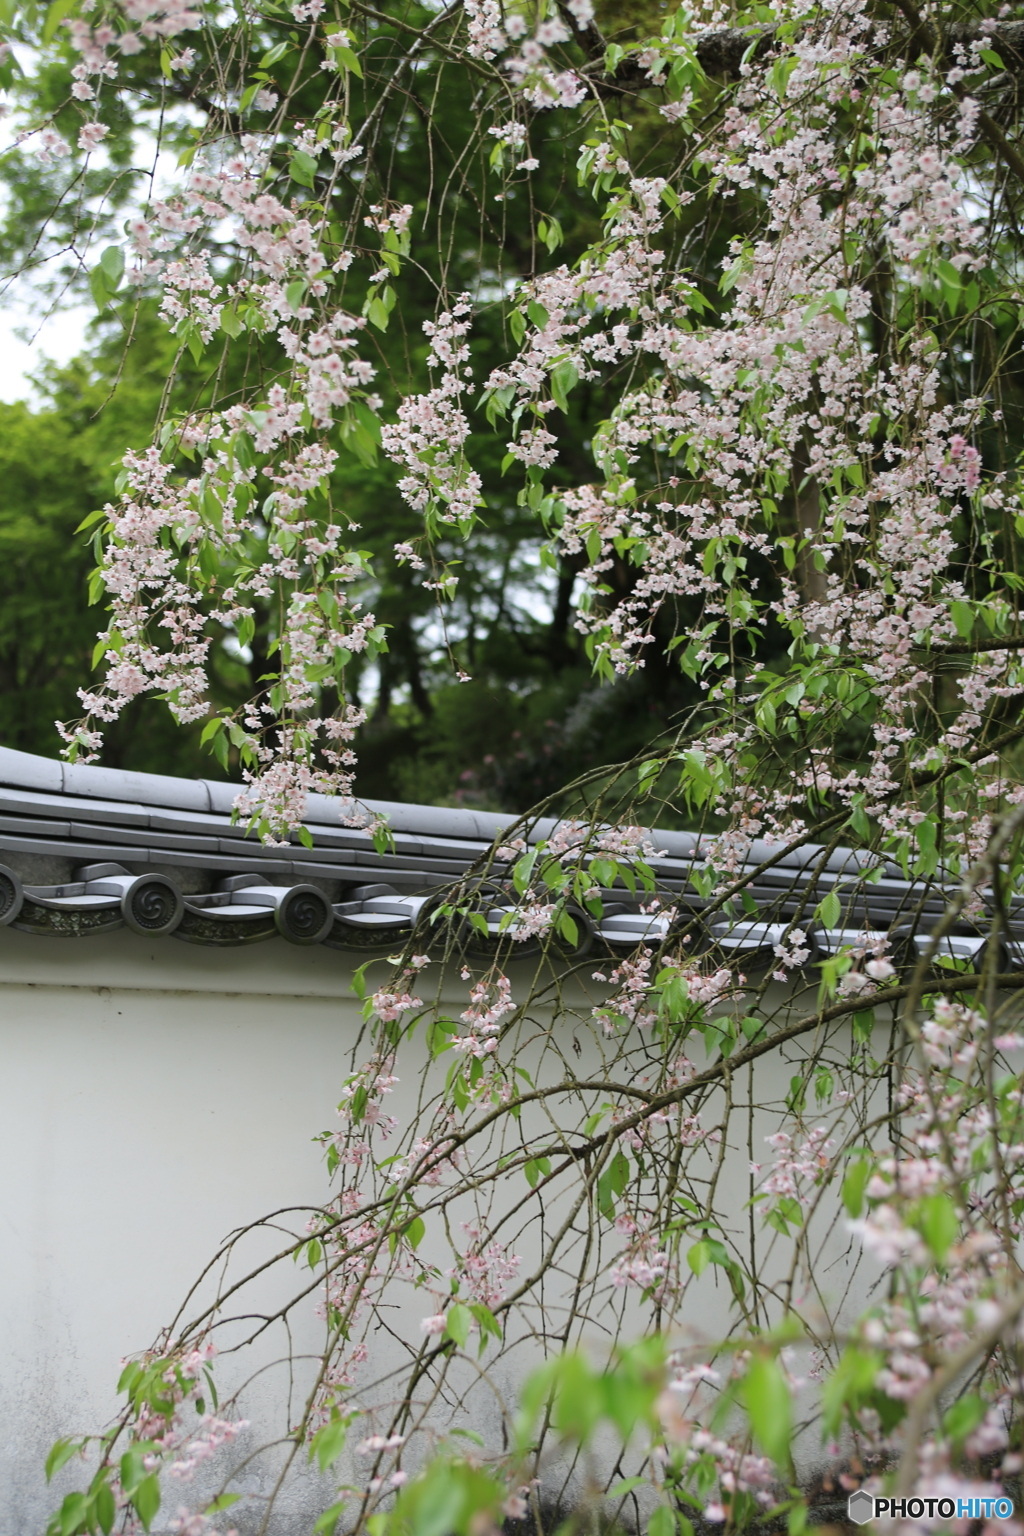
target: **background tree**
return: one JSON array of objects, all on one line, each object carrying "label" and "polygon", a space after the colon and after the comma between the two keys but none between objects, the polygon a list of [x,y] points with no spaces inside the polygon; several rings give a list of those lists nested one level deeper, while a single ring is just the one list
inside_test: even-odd
[{"label": "background tree", "polygon": [[[347,456],[332,476],[340,504],[375,508],[366,541],[375,557],[374,604],[389,631],[389,648],[364,683],[356,662],[354,689],[371,714],[360,744],[363,792],[371,796],[472,801],[524,808],[542,793],[617,755],[606,743],[636,749],[662,731],[689,695],[686,682],[657,647],[645,670],[615,687],[594,687],[573,626],[573,592],[579,561],[561,556],[547,572],[537,566],[538,532],[532,513],[516,506],[517,481],[501,477],[498,448],[482,433],[474,439],[488,504],[487,533],[460,557],[458,598],[443,625],[438,624],[434,597],[405,569],[389,571],[379,558],[416,531],[416,520],[396,495],[391,475]],[[89,196],[61,199],[58,168],[48,168],[43,186],[27,145],[6,158],[9,195],[5,253],[9,263],[39,265],[43,251],[73,250],[43,266],[52,294],[76,294],[86,281],[85,242],[106,239],[131,177],[93,172]],[[577,186],[572,161],[576,146],[551,125],[556,154],[533,186],[534,223],[557,204],[560,222],[546,227],[547,245],[524,238],[514,218],[488,219],[489,244],[478,250],[477,208],[486,206],[486,165],[473,170],[474,183],[461,214],[462,266],[447,264],[448,286],[476,285],[478,269],[500,282],[532,272],[535,263],[575,257],[598,228],[588,193]],[[395,100],[392,120],[404,124],[399,146],[388,161],[389,196],[414,207],[413,225],[427,218],[421,167],[430,161],[441,185],[475,126],[457,89],[443,91],[429,114],[421,98],[436,88],[423,74],[411,96]],[[172,355],[149,324],[132,327],[127,369],[121,358],[129,320],[106,321],[106,336],[88,363],[96,375],[96,407],[108,388],[131,394],[142,434],[147,411],[155,416]],[[405,281],[398,325],[373,340],[388,404],[425,381],[422,321],[433,313],[440,269],[436,258],[417,281]],[[564,449],[575,478],[588,473],[584,442],[607,404],[600,390],[584,385],[574,400],[572,440]],[[110,130],[102,142],[120,173],[140,150],[139,118],[112,101],[99,117]],[[71,134],[80,114],[65,94],[71,84],[55,62],[46,76],[48,95],[31,97],[34,112],[59,108],[54,119]],[[473,340],[474,355],[485,372],[502,352],[500,321]],[[197,369],[184,367],[166,406],[185,410],[201,387]],[[129,732],[106,752],[127,763],[133,750],[148,752],[144,733]],[[165,116],[162,129],[170,152],[188,152],[191,137]],[[376,66],[364,84],[370,113],[378,80],[390,82],[386,60],[371,53]],[[106,413],[114,460],[122,443],[141,436],[133,427],[117,436],[118,409]],[[637,104],[656,154],[660,119],[641,98]],[[144,102],[170,90],[165,77],[136,82]],[[82,518],[102,499],[82,487]],[[453,683],[454,665],[472,673],[471,685]],[[140,54],[132,68],[155,68],[156,60]],[[263,663],[258,653],[250,670],[254,684]],[[67,51],[65,72],[78,55]],[[352,200],[339,188],[340,207]]]}]

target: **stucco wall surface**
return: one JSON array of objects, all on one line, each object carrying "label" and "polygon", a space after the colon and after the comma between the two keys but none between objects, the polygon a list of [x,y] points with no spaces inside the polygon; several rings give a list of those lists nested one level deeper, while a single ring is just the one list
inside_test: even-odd
[{"label": "stucco wall surface", "polygon": [[[207,949],[120,932],[87,940],[44,939],[0,929],[0,1326],[5,1344],[0,1385],[0,1536],[39,1536],[65,1488],[81,1484],[74,1465],[48,1490],[43,1479],[43,1459],[56,1436],[101,1428],[112,1414],[120,1359],[149,1345],[172,1318],[200,1269],[230,1231],[281,1206],[321,1205],[328,1188],[316,1132],[337,1126],[335,1110],[363,1019],[349,989],[353,960],[323,948],[299,949],[277,941],[247,949]],[[784,1100],[793,1064],[788,1051],[759,1064],[749,1134],[757,1147],[775,1126],[771,1106]],[[720,1273],[709,1269],[692,1288],[690,1340],[713,1338],[728,1326],[729,1296]],[[719,1200],[725,1219],[744,1231],[748,1222],[749,1152],[746,1134],[727,1150]],[[274,1536],[305,1532],[329,1499],[326,1488],[306,1473],[296,1480],[274,1525]],[[846,1228],[820,1233],[822,1290],[833,1303],[851,1282]],[[248,1391],[244,1408],[257,1430],[279,1417],[287,1383],[270,1369]],[[476,1428],[495,1429],[494,1408],[466,1379],[466,1396],[454,1410]],[[311,1300],[295,1315],[294,1347],[316,1353],[322,1330]],[[388,1108],[408,1124],[417,1087],[415,1058]],[[543,1303],[552,1327],[575,1277],[548,1280]],[[407,1357],[383,1331],[373,1345],[375,1375]],[[429,1298],[408,1290],[395,1299],[415,1335]],[[593,1339],[606,1338],[600,1307],[614,1305],[631,1335],[630,1299],[593,1303]],[[600,1041],[581,1028],[580,1074],[599,1069]],[[246,1241],[249,1262],[284,1245],[277,1233],[260,1231]],[[425,1235],[422,1254],[450,1264],[439,1222]],[[514,1406],[517,1366],[502,1366],[495,1379]],[[298,1272],[290,1265],[260,1300],[271,1305]],[[869,1274],[845,1294],[850,1314],[863,1303]],[[524,1275],[536,1260],[534,1234],[521,1242]],[[720,1154],[712,1142],[700,1153],[709,1177]],[[507,1181],[510,1202],[527,1189],[520,1173]],[[266,1490],[269,1469],[252,1472],[254,1491]],[[301,1231],[306,1214],[291,1212],[282,1225]],[[755,1087],[745,1071],[734,1098]],[[804,1301],[810,1318],[818,1302],[811,1294]]]},{"label": "stucco wall surface", "polygon": [[0,1311],[4,1361],[0,1374],[0,1526],[3,1536],[36,1536],[55,1502],[43,1479],[43,1458],[56,1435],[102,1427],[114,1408],[119,1358],[148,1346],[175,1312],[203,1262],[233,1228],[280,1205],[323,1201],[326,1187],[321,1152],[310,1137],[331,1123],[359,1015],[355,1000],[345,995],[351,972],[338,955],[275,944],[263,951],[185,949],[123,932],[89,941],[56,941],[0,931]]}]

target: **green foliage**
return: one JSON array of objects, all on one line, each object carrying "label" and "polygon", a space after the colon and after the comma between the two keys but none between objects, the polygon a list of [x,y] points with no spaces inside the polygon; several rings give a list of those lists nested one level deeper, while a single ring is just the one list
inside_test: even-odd
[{"label": "green foliage", "polygon": [[318,1430],[311,1439],[309,1449],[309,1461],[315,1459],[322,1473],[328,1471],[341,1454],[345,1446],[347,1434],[347,1423],[339,1416],[331,1419]]},{"label": "green foliage", "polygon": [[565,1351],[531,1374],[520,1393],[520,1409],[517,1419],[517,1440],[521,1451],[531,1444],[539,1416],[546,1407],[550,1409],[552,1424],[563,1438],[587,1446],[601,1422],[611,1423],[624,1445],[638,1431],[650,1431],[657,1422],[657,1403],[665,1383],[666,1341],[656,1334],[634,1344],[620,1347],[606,1369],[595,1369],[580,1351]]},{"label": "green foliage", "polygon": [[789,1386],[775,1356],[759,1350],[754,1355],[747,1372],[744,1387],[744,1401],[752,1428],[764,1450],[781,1469],[789,1465],[790,1458],[790,1445],[792,1433],[792,1406]]},{"label": "green foliage", "polygon": [[[167,343],[151,323],[126,361],[123,379],[111,398],[117,352],[59,370],[45,370],[41,376],[42,406],[0,403],[0,743],[54,757],[61,746],[52,722],[78,713],[77,690],[91,683],[96,656],[96,630],[103,625],[103,608],[91,603],[87,576],[95,560],[94,541],[105,504],[113,495],[116,462],[128,444],[148,434],[166,365]],[[176,728],[156,699],[138,699],[108,736],[105,761],[110,765],[217,778],[228,773],[227,760],[219,768],[199,748],[200,727]],[[235,702],[248,691],[249,677],[225,652],[217,667],[225,702]]]},{"label": "green foliage", "polygon": [[475,1536],[484,1520],[497,1524],[505,1496],[503,1486],[486,1472],[464,1459],[446,1456],[436,1458],[424,1474],[403,1487],[392,1509],[382,1516],[377,1536]]}]

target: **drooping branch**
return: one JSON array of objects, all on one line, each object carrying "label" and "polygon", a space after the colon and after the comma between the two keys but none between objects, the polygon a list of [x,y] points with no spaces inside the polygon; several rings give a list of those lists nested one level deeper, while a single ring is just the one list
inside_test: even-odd
[{"label": "drooping branch", "polygon": [[[892,31],[885,50],[903,58],[937,57],[949,67],[963,63],[963,52],[977,42],[999,54],[1009,74],[1024,73],[1024,21],[1005,21],[986,28],[977,22],[953,23],[939,36],[915,13],[905,29]],[[753,27],[719,28],[700,33],[695,42],[696,57],[708,75],[730,79],[740,79],[742,65],[767,57],[775,45],[778,27],[771,24]],[[611,77],[617,89],[635,90],[650,85],[649,76],[632,55],[621,60]],[[586,72],[594,76],[604,69],[604,43],[592,28],[583,37],[592,60]]]}]

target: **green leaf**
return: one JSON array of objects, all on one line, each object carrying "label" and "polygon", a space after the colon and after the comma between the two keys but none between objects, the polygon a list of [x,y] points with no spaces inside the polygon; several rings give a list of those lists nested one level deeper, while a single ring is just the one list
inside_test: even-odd
[{"label": "green leaf", "polygon": [[971,1393],[956,1400],[943,1416],[943,1431],[959,1448],[985,1418],[988,1405],[977,1394]]},{"label": "green leaf", "polygon": [[124,273],[125,263],[124,252],[120,246],[109,246],[103,252],[100,259],[100,265],[111,289],[116,290],[120,283]]},{"label": "green leaf", "polygon": [[527,853],[521,856],[516,862],[513,868],[513,881],[516,891],[523,895],[529,886],[533,871],[539,852],[539,848],[535,847]]},{"label": "green leaf", "polygon": [[137,1446],[133,1446],[122,1455],[120,1463],[120,1478],[122,1487],[130,1497],[145,1475],[142,1453]]},{"label": "green leaf", "polygon": [[614,1198],[621,1196],[629,1180],[630,1168],[629,1161],[620,1147],[598,1180],[598,1205],[602,1215],[608,1220],[614,1219]]},{"label": "green leaf", "polygon": [[460,1303],[453,1303],[448,1309],[445,1315],[445,1333],[460,1348],[464,1347],[468,1339],[473,1321],[473,1316],[470,1308]]},{"label": "green leaf", "polygon": [[245,328],[234,307],[226,304],[220,311],[220,329],[231,338],[236,338]]},{"label": "green leaf", "polygon": [[417,1249],[425,1233],[425,1224],[421,1216],[416,1216],[407,1226],[404,1234],[413,1249]]},{"label": "green leaf", "polygon": [[560,223],[554,216],[550,216],[546,221],[541,221],[538,232],[551,255],[563,243],[564,237],[563,231]]},{"label": "green leaf", "polygon": [[618,876],[618,867],[615,860],[603,857],[596,857],[590,861],[589,869],[594,880],[598,885],[609,889],[613,887]]},{"label": "green leaf", "polygon": [[376,444],[380,444],[382,439],[380,417],[361,400],[354,400],[352,406],[353,412],[363,427]]},{"label": "green leaf", "polygon": [[91,293],[98,309],[103,310],[108,306],[113,296],[110,290],[106,274],[102,266],[98,265],[90,271],[88,279]]},{"label": "green leaf", "polygon": [[676,1536],[677,1528],[676,1514],[667,1505],[661,1504],[652,1511],[647,1524],[647,1536]]},{"label": "green leaf", "polygon": [[711,1260],[710,1246],[707,1240],[701,1240],[694,1244],[687,1253],[687,1261],[690,1268],[697,1277],[703,1274]]},{"label": "green leaf", "polygon": [[866,1351],[851,1345],[844,1352],[836,1369],[826,1382],[823,1391],[823,1432],[826,1436],[835,1435],[842,1424],[844,1413],[854,1414],[873,1393],[877,1375],[883,1364],[882,1356],[874,1351]]},{"label": "green leaf", "polygon": [[[393,854],[395,850],[394,836],[389,825],[385,823],[376,825],[372,834],[372,841],[374,848],[378,855]],[[388,646],[382,645],[380,649],[386,651]]]},{"label": "green leaf", "polygon": [[941,259],[935,264],[943,282],[953,289],[959,290],[961,286],[961,276],[957,268],[949,260]]},{"label": "green leaf", "polygon": [[78,525],[74,531],[76,534],[83,531],[108,516],[105,508],[95,510],[86,516]]},{"label": "green leaf", "polygon": [[850,1217],[855,1219],[860,1216],[864,1201],[864,1192],[871,1173],[871,1164],[865,1159],[852,1165],[844,1178],[842,1188],[842,1197],[844,1205]]},{"label": "green leaf", "polygon": [[552,1413],[552,1423],[559,1432],[585,1443],[600,1415],[602,1405],[594,1375],[587,1361],[581,1354],[575,1352],[562,1355],[557,1362],[557,1383]]},{"label": "green leaf", "polygon": [[159,1480],[155,1473],[151,1473],[140,1482],[132,1495],[132,1501],[145,1529],[148,1531],[160,1507],[161,1499]]},{"label": "green leaf", "polygon": [[85,1494],[79,1492],[67,1495],[62,1502],[59,1517],[59,1529],[62,1536],[74,1536],[77,1532],[87,1529],[89,1510],[89,1502]]},{"label": "green leaf", "polygon": [[241,1500],[243,1494],[236,1492],[225,1492],[216,1497],[207,1507],[205,1512],[209,1514],[217,1512],[230,1507]]},{"label": "green leaf", "polygon": [[122,1371],[117,1387],[118,1393],[125,1391],[131,1394],[143,1372],[143,1368],[138,1361],[129,1361]]},{"label": "green leaf", "polygon": [[959,1233],[959,1221],[954,1204],[948,1195],[938,1193],[923,1197],[919,1204],[917,1226],[934,1257],[941,1263]]},{"label": "green leaf", "polygon": [[481,1337],[481,1355],[485,1344],[486,1337],[490,1335],[500,1340],[502,1336],[501,1324],[490,1309],[484,1303],[473,1303],[470,1309],[479,1326]]},{"label": "green leaf", "polygon": [[315,1523],[313,1529],[315,1536],[322,1532],[333,1532],[334,1529],[344,1510],[346,1501],[342,1499],[333,1504],[321,1514]]},{"label": "green leaf", "polygon": [[458,1025],[452,1020],[440,1018],[427,1023],[427,1044],[432,1056],[437,1056],[451,1047],[451,1036],[458,1034]]},{"label": "green leaf", "polygon": [[637,1476],[631,1476],[623,1479],[608,1490],[607,1498],[612,1499],[624,1497],[638,1487],[647,1485],[647,1479]]},{"label": "green leaf", "polygon": [[484,1447],[486,1442],[480,1434],[476,1432],[460,1426],[456,1426],[448,1431],[449,1435],[456,1436],[462,1438],[467,1438],[480,1447]]},{"label": "green leaf", "polygon": [[777,1359],[767,1353],[755,1353],[745,1380],[744,1395],[748,1416],[754,1432],[766,1452],[780,1469],[789,1465],[792,1421],[792,1406],[789,1388]]},{"label": "green leaf", "polygon": [[363,78],[361,67],[357,56],[349,47],[340,46],[332,50],[334,58],[343,68],[352,73],[359,79]]},{"label": "green leaf", "polygon": [[975,619],[973,607],[968,603],[956,601],[951,604],[950,612],[958,634],[961,638],[966,640],[970,639],[973,633]]},{"label": "green leaf", "polygon": [[350,425],[343,438],[346,445],[355,455],[364,466],[371,467],[376,464],[377,454],[376,446],[360,423],[356,422]]},{"label": "green leaf", "polygon": [[548,323],[549,315],[545,307],[536,301],[531,301],[527,307],[527,313],[530,320],[538,330],[543,330]]},{"label": "green leaf", "polygon": [[317,160],[304,150],[297,150],[292,154],[289,164],[289,172],[292,180],[301,185],[310,188],[314,188]]},{"label": "green leaf", "polygon": [[285,291],[287,302],[293,313],[297,313],[304,301],[307,290],[307,283],[301,279],[296,279],[288,284]]},{"label": "green leaf", "polygon": [[870,1041],[874,1029],[875,1019],[875,1014],[873,1009],[863,1009],[856,1012],[853,1017],[853,1031],[855,1039],[862,1044]]},{"label": "green leaf", "polygon": [[347,1425],[339,1418],[330,1420],[315,1433],[310,1444],[308,1459],[312,1461],[315,1455],[321,1472],[326,1472],[340,1456],[345,1446],[347,1434]]},{"label": "green leaf", "polygon": [[389,311],[379,295],[375,295],[368,306],[367,315],[371,323],[382,332],[388,328]]},{"label": "green leaf", "polygon": [[840,921],[842,909],[840,899],[836,892],[832,891],[823,899],[818,908],[818,914],[824,926],[829,929],[836,927]]},{"label": "green leaf", "polygon": [[579,945],[579,936],[577,924],[567,911],[563,911],[558,917],[558,928],[561,935],[574,949]]},{"label": "green leaf", "polygon": [[568,395],[578,381],[578,372],[574,364],[567,360],[558,364],[552,372],[550,378],[552,396],[560,410],[564,412],[568,410]]},{"label": "green leaf", "polygon": [[514,310],[509,317],[509,329],[517,346],[521,344],[526,330],[526,321],[520,310]]},{"label": "green leaf", "polygon": [[78,0],[53,0],[53,3],[49,6],[42,33],[42,42],[45,46],[51,42],[60,24],[75,8]]},{"label": "green leaf", "polygon": [[259,65],[259,69],[267,69],[286,55],[290,50],[292,45],[287,40],[276,45],[266,52],[261,59]]},{"label": "green leaf", "polygon": [[47,1482],[51,1481],[53,1476],[81,1449],[81,1444],[78,1440],[70,1439],[58,1439],[52,1447],[46,1459],[45,1466],[45,1474]]},{"label": "green leaf", "polygon": [[103,1481],[93,1495],[93,1503],[96,1517],[104,1536],[108,1536],[112,1529],[116,1516],[116,1505],[113,1492],[108,1483]]}]

